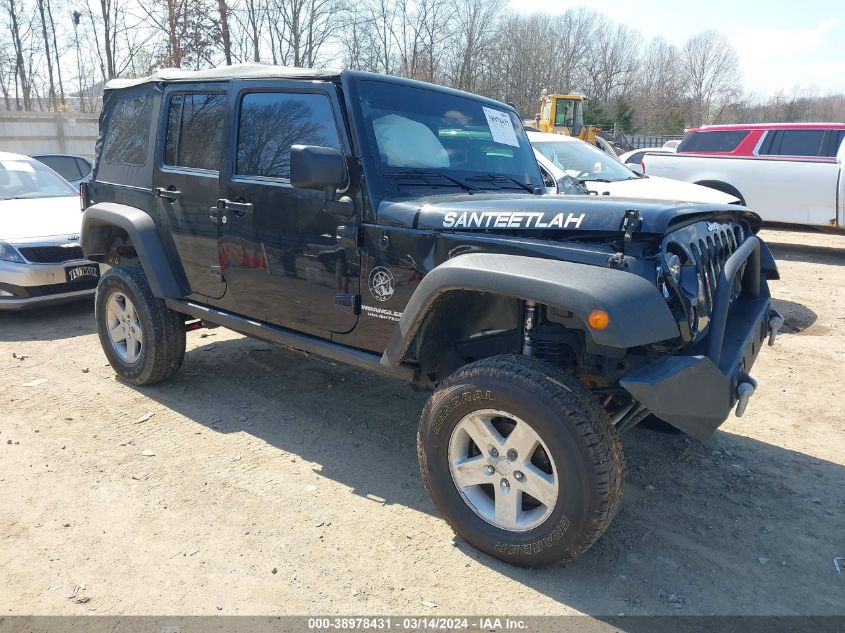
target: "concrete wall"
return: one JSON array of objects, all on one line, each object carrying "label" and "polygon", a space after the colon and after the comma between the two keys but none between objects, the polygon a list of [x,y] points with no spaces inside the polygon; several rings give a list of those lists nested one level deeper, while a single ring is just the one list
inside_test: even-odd
[{"label": "concrete wall", "polygon": [[29,155],[43,153],[64,153],[80,155],[93,159],[95,145],[98,129],[99,114],[84,114],[76,112],[58,113],[0,111],[0,151],[14,152]]}]

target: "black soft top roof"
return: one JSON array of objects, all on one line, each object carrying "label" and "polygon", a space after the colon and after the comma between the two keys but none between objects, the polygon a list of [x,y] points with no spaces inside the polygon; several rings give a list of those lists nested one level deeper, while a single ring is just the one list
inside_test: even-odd
[{"label": "black soft top roof", "polygon": [[123,89],[148,83],[161,82],[196,82],[221,81],[241,79],[293,79],[330,80],[339,78],[342,71],[338,69],[321,69],[290,67],[251,63],[247,63],[195,71],[173,68],[162,69],[149,76],[135,79],[112,79],[105,86],[105,90]]}]

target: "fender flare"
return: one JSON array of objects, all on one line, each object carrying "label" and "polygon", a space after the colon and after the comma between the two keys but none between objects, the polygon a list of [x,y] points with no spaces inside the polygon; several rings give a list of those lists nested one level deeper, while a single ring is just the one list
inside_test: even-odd
[{"label": "fender flare", "polygon": [[737,198],[742,206],[747,206],[744,197],[737,188],[730,184],[717,179],[705,179],[696,180],[694,184],[710,188],[735,197]]},{"label": "fender flare", "polygon": [[538,303],[571,311],[586,324],[588,315],[595,309],[605,310],[609,316],[609,326],[603,330],[588,329],[588,333],[598,345],[625,349],[678,337],[679,330],[668,306],[656,287],[638,275],[620,270],[576,263],[513,255],[475,253],[457,256],[436,267],[424,277],[414,292],[390,338],[381,360],[381,364],[396,367],[402,362],[428,311],[439,297],[448,292],[457,291],[485,292]]},{"label": "fender flare", "polygon": [[160,238],[153,218],[142,210],[123,204],[106,202],[95,204],[87,208],[83,214],[81,234],[81,245],[86,258],[101,260],[106,253],[106,238],[110,227],[118,227],[127,233],[138,256],[154,296],[161,298],[181,298],[188,294],[186,281],[180,279],[174,271]]}]

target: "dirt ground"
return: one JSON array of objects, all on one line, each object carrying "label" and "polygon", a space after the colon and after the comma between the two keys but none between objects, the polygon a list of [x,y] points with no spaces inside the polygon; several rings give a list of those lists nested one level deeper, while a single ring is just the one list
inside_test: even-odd
[{"label": "dirt ground", "polygon": [[764,231],[778,259],[782,278],[771,286],[787,325],[775,348],[764,348],[753,372],[760,384],[744,418],[731,417],[707,444],[639,428],[623,436],[627,466],[622,508],[605,536],[579,560],[563,568],[537,571],[508,567],[459,541],[435,512],[420,482],[414,446],[416,422],[426,396],[402,385],[300,355],[220,329],[190,332],[184,368],[169,383],[139,389],[117,382],[100,349],[89,302],[18,315],[0,314],[0,614],[559,614],[845,614],[845,564],[838,575],[833,560],[845,552],[845,235]]}]

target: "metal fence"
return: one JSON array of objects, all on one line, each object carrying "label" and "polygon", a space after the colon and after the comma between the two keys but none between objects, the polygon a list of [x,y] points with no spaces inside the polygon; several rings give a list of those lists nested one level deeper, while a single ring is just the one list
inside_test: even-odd
[{"label": "metal fence", "polygon": [[634,149],[653,148],[658,148],[663,146],[666,141],[673,140],[681,140],[684,135],[640,135],[635,134],[626,136],[628,140]]},{"label": "metal fence", "polygon": [[93,160],[95,143],[97,136],[99,115],[84,113],[55,113],[0,111],[0,151],[14,152],[28,155],[51,153],[64,153],[81,155]]}]

